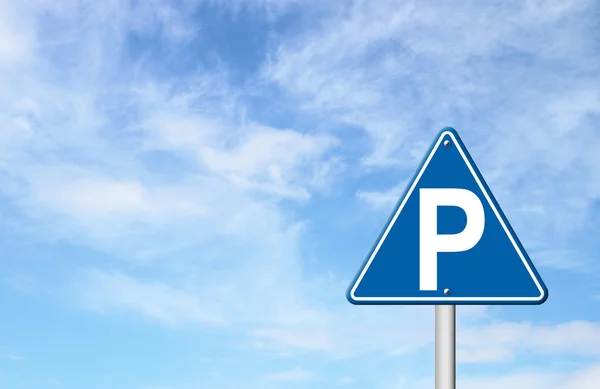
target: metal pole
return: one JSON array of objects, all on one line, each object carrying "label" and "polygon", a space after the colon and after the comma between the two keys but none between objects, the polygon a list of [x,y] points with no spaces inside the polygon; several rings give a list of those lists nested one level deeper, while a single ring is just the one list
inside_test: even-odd
[{"label": "metal pole", "polygon": [[455,357],[456,347],[456,334],[455,305],[435,305],[435,389],[455,389],[455,385],[456,379],[455,375],[456,369]]}]

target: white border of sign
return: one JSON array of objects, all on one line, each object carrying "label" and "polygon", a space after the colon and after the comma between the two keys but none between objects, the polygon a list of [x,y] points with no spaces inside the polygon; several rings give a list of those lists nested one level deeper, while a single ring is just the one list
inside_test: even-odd
[{"label": "white border of sign", "polygon": [[[443,131],[440,135],[438,139],[406,194],[397,210],[380,239],[359,276],[353,286],[350,292],[350,297],[357,302],[415,302],[422,301],[441,302],[445,301],[449,304],[456,302],[537,302],[545,300],[545,291],[529,264],[524,255],[490,197],[486,189],[480,180],[473,167],[463,150],[460,143],[451,131]],[[450,136],[453,142],[478,185],[519,256],[539,291],[540,295],[536,297],[423,297],[356,297],[355,292],[379,250],[411,195],[413,191],[445,136]]]}]

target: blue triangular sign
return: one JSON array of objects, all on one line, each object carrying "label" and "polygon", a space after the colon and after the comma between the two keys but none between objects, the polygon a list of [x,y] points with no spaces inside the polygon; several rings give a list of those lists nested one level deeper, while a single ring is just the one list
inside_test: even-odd
[{"label": "blue triangular sign", "polygon": [[541,304],[547,299],[548,290],[496,201],[457,133],[453,128],[445,128],[438,135],[361,268],[347,291],[347,299],[354,304]]}]

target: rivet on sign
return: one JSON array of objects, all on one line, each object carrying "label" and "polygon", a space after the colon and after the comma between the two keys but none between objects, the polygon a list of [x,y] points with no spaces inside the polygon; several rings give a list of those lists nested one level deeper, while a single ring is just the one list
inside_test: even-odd
[{"label": "rivet on sign", "polygon": [[445,147],[448,147],[450,145],[450,141],[449,140],[445,140],[443,143]]},{"label": "rivet on sign", "polygon": [[444,288],[444,293],[445,295],[449,295],[450,293],[450,289],[446,288],[445,290]]}]

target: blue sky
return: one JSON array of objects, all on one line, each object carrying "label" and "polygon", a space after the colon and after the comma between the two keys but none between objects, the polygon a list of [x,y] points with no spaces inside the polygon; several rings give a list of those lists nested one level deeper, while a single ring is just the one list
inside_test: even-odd
[{"label": "blue sky", "polygon": [[599,6],[595,1],[372,1],[256,0],[170,1],[0,0],[0,302],[0,388],[174,389],[220,388],[430,388],[433,381],[433,307],[357,307],[346,302],[345,291],[435,134],[444,126],[455,126],[551,292],[549,300],[539,307],[458,307],[458,377],[460,388],[593,389],[600,383],[600,223],[600,92]]}]

